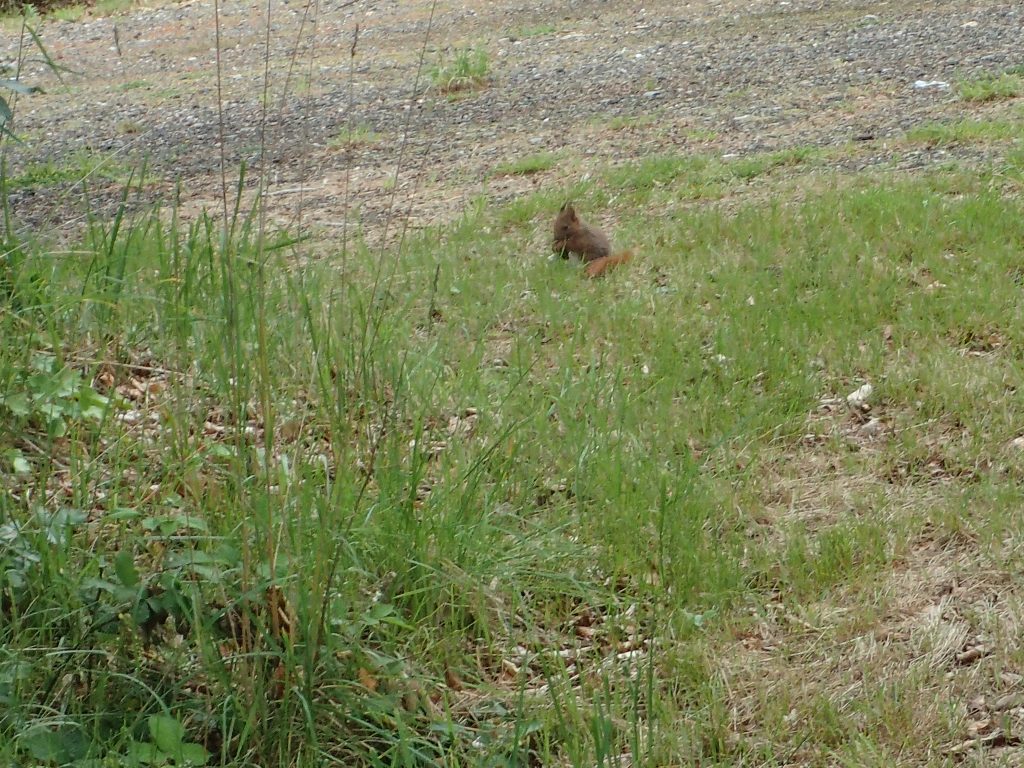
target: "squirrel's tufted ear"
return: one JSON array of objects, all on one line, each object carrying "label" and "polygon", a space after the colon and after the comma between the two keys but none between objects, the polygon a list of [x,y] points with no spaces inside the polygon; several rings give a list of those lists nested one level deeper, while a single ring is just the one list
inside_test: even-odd
[{"label": "squirrel's tufted ear", "polygon": [[564,212],[568,214],[571,218],[576,219],[576,214],[574,208],[571,202],[566,202],[560,207],[560,212]]}]

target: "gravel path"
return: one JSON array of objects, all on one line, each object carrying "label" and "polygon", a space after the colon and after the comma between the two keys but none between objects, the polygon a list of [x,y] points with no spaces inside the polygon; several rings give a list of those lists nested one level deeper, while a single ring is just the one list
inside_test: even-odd
[{"label": "gravel path", "polygon": [[[914,124],[959,116],[967,108],[947,89],[914,89],[915,80],[952,81],[984,71],[999,71],[1024,62],[1024,4],[981,0],[712,0],[629,2],[622,0],[522,0],[438,2],[433,14],[427,0],[323,1],[314,10],[297,1],[272,4],[266,151],[260,152],[267,5],[245,0],[227,5],[220,18],[224,152],[231,179],[240,161],[268,175],[271,211],[282,223],[298,216],[328,232],[348,218],[374,237],[392,206],[415,227],[449,220],[480,194],[503,202],[543,184],[560,184],[601,165],[661,151],[741,154],[798,146],[839,146],[858,139],[865,147],[848,161],[858,167],[893,161],[890,144]],[[115,17],[44,23],[40,32],[54,59],[76,71],[61,84],[37,62],[26,67],[25,80],[48,87],[45,95],[19,100],[16,128],[28,143],[12,148],[12,172],[48,158],[58,162],[81,150],[113,154],[122,166],[147,158],[153,179],[143,198],[157,199],[180,182],[186,207],[219,209],[221,155],[213,3],[195,1],[143,7]],[[429,78],[416,72],[422,56],[429,68],[447,47],[472,44],[486,47],[491,57],[491,82],[478,92],[453,100],[428,90]],[[11,198],[20,222],[35,226],[67,222],[74,197],[49,187],[14,191]],[[532,177],[492,175],[497,164],[541,151],[556,152],[566,161]],[[375,132],[374,140],[349,147],[338,141],[349,122]],[[91,185],[94,206],[112,205],[119,186],[97,179]],[[0,61],[14,60],[18,41],[8,24]],[[925,164],[934,159],[927,149],[899,156],[906,165]]]}]

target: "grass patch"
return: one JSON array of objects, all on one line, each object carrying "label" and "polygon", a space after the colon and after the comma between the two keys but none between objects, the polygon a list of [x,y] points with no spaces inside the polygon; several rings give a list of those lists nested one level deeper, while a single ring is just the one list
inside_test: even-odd
[{"label": "grass patch", "polygon": [[370,126],[366,124],[357,124],[340,132],[329,140],[328,147],[332,149],[339,149],[351,147],[365,147],[377,145],[383,140],[383,135],[377,132]]},{"label": "grass patch", "polygon": [[770,153],[734,159],[727,163],[726,167],[729,173],[737,179],[748,180],[761,176],[783,167],[790,167],[808,163],[821,156],[821,150],[810,147],[801,147]]},{"label": "grass patch", "polygon": [[129,91],[139,89],[148,89],[154,86],[152,82],[145,80],[134,80],[119,84],[116,86],[117,90],[124,91]]},{"label": "grass patch", "polygon": [[958,81],[955,86],[957,94],[965,101],[979,103],[1016,98],[1024,94],[1024,73],[1019,68],[998,74],[987,74],[974,78]]},{"label": "grass patch", "polygon": [[[1011,631],[975,662],[955,661],[968,639],[1014,625],[1021,555],[1018,454],[1006,453],[1022,422],[1018,272],[1024,225],[1020,202],[1002,197],[984,175],[952,171],[902,180],[838,179],[798,203],[775,200],[725,209],[680,207],[702,185],[728,186],[817,156],[800,150],[737,161],[668,155],[598,173],[599,184],[537,193],[497,211],[480,202],[449,227],[413,234],[377,283],[375,257],[359,245],[344,260],[304,261],[285,232],[259,239],[255,219],[241,215],[227,234],[209,219],[184,226],[173,210],[91,227],[78,247],[59,254],[7,236],[0,267],[0,645],[0,754],[8,761],[158,761],[294,765],[602,765],[629,755],[636,764],[837,764],[938,763],[965,736],[960,712],[1021,654]],[[581,281],[577,266],[523,251],[569,196],[593,211],[615,200],[616,241],[635,247],[638,259],[602,282]],[[875,385],[868,412],[853,412],[843,398],[867,380]]]},{"label": "grass patch", "polygon": [[949,123],[935,123],[923,125],[908,131],[906,137],[909,142],[939,145],[1001,142],[1020,138],[1024,133],[1021,123],[1017,121],[1003,120],[981,120],[967,119]]},{"label": "grass patch", "polygon": [[46,14],[46,16],[55,20],[62,21],[73,22],[81,20],[86,14],[88,7],[83,5],[70,5],[57,8]]},{"label": "grass patch", "polygon": [[[667,126],[671,123],[662,113],[648,113],[640,115],[623,115],[611,117],[599,116],[589,119],[588,123],[593,126],[605,128],[612,131],[622,131],[645,128],[658,130],[662,126]],[[718,134],[712,130],[697,128],[691,128],[682,131],[682,136],[689,140],[697,142],[710,142],[718,138]]]},{"label": "grass patch", "polygon": [[660,118],[656,115],[648,114],[642,115],[622,115],[609,118],[594,118],[591,122],[596,125],[605,127],[613,131],[619,131],[627,129],[651,126],[657,123]]},{"label": "grass patch", "polygon": [[718,157],[706,155],[669,155],[655,156],[637,163],[609,171],[605,176],[610,187],[619,190],[635,203],[640,204],[680,195],[686,200],[717,199],[729,193],[737,182],[746,182],[761,176],[768,176],[780,169],[819,162],[826,154],[823,149],[807,147],[739,157]]},{"label": "grass patch", "polygon": [[85,150],[79,150],[61,159],[28,164],[21,172],[7,180],[7,186],[14,188],[58,186],[68,183],[98,178],[117,181],[126,177],[127,171],[116,158]]},{"label": "grass patch", "polygon": [[483,48],[477,47],[455,49],[450,55],[443,57],[430,71],[431,80],[435,88],[443,93],[452,94],[476,89],[486,84],[490,70],[490,62],[488,54]]},{"label": "grass patch", "polygon": [[553,34],[556,32],[556,26],[552,24],[539,24],[537,25],[526,25],[518,28],[509,35],[512,40],[521,39],[526,39]]},{"label": "grass patch", "polygon": [[86,15],[97,17],[113,15],[130,9],[133,4],[133,0],[96,0],[96,2],[85,5],[70,4],[46,9],[45,16],[56,20],[72,22],[82,20]]},{"label": "grass patch", "polygon": [[117,132],[126,135],[135,135],[141,133],[143,129],[143,125],[137,122],[128,120],[130,121],[120,121],[116,126]]},{"label": "grass patch", "polygon": [[550,152],[540,152],[500,164],[492,172],[497,175],[527,175],[550,170],[558,162],[558,155]]},{"label": "grass patch", "polygon": [[683,135],[688,139],[699,142],[709,142],[714,141],[720,136],[715,130],[707,129],[693,128],[685,131]]}]

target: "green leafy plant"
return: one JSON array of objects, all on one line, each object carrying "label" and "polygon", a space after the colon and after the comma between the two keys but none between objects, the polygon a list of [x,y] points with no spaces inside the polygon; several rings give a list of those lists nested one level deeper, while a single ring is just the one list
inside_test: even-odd
[{"label": "green leafy plant", "polygon": [[126,764],[136,766],[203,766],[210,760],[210,753],[201,745],[187,740],[184,726],[175,717],[165,714],[155,714],[148,717],[147,724],[150,739],[146,741],[130,741],[125,745],[122,757]]},{"label": "green leafy plant", "polygon": [[41,581],[40,570],[52,548],[64,551],[70,546],[72,533],[85,522],[87,517],[81,510],[62,508],[52,513],[37,506],[32,512],[31,516],[21,522],[11,521],[0,526],[0,602],[7,602],[11,605],[18,605],[34,585],[38,585]]},{"label": "green leafy plant", "polygon": [[9,433],[19,431],[25,427],[41,429],[54,438],[66,435],[70,423],[83,421],[100,422],[105,418],[110,399],[100,394],[82,377],[81,373],[67,366],[59,364],[55,356],[41,352],[31,354],[28,370],[17,372],[4,392],[0,394],[0,415],[5,415],[11,420],[4,425]]}]

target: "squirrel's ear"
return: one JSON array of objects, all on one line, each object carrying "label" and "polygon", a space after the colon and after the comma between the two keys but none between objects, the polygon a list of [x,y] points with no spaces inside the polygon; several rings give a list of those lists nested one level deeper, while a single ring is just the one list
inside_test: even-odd
[{"label": "squirrel's ear", "polygon": [[566,202],[562,207],[561,211],[566,212],[570,218],[575,219],[576,215],[574,208],[571,202]]}]

